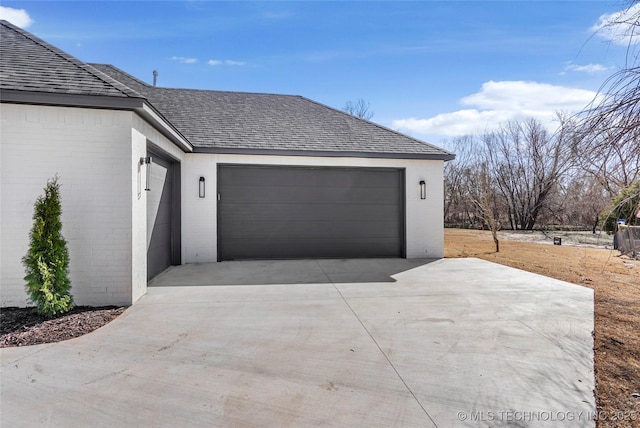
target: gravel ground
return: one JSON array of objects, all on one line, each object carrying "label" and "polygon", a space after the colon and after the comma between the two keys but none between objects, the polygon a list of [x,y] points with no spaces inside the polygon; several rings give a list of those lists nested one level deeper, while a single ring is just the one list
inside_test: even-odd
[{"label": "gravel ground", "polygon": [[603,232],[598,232],[594,234],[589,231],[515,231],[505,230],[498,233],[499,239],[520,241],[542,243],[553,245],[555,238],[561,238],[562,245],[575,246],[590,248],[613,249],[613,236]]}]

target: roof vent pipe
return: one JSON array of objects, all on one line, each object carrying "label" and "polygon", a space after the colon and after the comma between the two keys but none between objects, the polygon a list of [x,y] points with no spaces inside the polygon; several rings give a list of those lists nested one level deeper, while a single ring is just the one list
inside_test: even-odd
[{"label": "roof vent pipe", "polygon": [[158,74],[157,70],[153,70],[153,86],[156,87],[157,82],[157,78]]}]

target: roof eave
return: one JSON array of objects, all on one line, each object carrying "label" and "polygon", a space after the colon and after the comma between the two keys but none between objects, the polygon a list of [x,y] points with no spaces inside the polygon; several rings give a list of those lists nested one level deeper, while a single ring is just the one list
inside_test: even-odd
[{"label": "roof eave", "polygon": [[253,148],[231,148],[209,147],[194,147],[193,152],[198,153],[223,154],[256,155],[287,156],[326,157],[370,158],[403,159],[412,159],[435,160],[449,161],[454,159],[455,155],[448,153],[391,153],[369,152],[339,151],[298,150],[257,149]]},{"label": "roof eave", "polygon": [[101,95],[93,95],[53,92],[48,92],[30,91],[10,89],[0,89],[0,102],[5,103],[28,104],[38,105],[65,106],[111,109],[134,109],[140,107],[145,99],[124,96],[120,97]]},{"label": "roof eave", "polygon": [[186,152],[192,152],[194,148],[191,143],[152,106],[144,98],[130,97],[119,97],[100,95],[91,95],[49,92],[39,92],[5,89],[0,89],[0,102],[5,103],[87,108],[122,110],[129,110],[135,112],[150,123],[155,128]]},{"label": "roof eave", "polygon": [[137,113],[146,120],[151,123],[175,144],[176,144],[185,152],[194,152],[194,146],[166,119],[150,104],[148,102],[144,102],[141,108],[136,109]]}]

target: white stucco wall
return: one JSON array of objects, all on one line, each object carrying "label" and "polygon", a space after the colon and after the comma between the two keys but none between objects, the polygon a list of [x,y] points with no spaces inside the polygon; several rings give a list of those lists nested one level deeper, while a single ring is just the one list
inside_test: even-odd
[{"label": "white stucco wall", "polygon": [[32,225],[33,205],[37,197],[41,195],[48,179],[58,173],[61,185],[63,234],[68,243],[70,258],[70,275],[74,300],[79,305],[131,304],[146,292],[146,195],[138,192],[139,158],[145,156],[148,141],[182,155],[168,140],[133,112],[63,107],[18,105],[2,103],[0,107],[0,182],[1,196],[0,219],[0,302],[2,306],[24,306],[30,304],[25,290],[24,271],[21,260],[28,248],[28,235]]},{"label": "white stucco wall", "polygon": [[[216,216],[217,198],[216,172],[218,163],[311,166],[373,167],[396,168],[405,169],[406,185],[406,249],[408,258],[443,258],[444,239],[443,234],[443,161],[395,159],[277,156],[256,156],[201,154],[186,154],[182,166],[182,255],[183,263],[217,262],[217,220]],[[207,196],[203,199],[198,197],[198,181],[200,176],[205,177]],[[427,187],[427,199],[421,201],[419,193],[419,180],[425,180]]]}]

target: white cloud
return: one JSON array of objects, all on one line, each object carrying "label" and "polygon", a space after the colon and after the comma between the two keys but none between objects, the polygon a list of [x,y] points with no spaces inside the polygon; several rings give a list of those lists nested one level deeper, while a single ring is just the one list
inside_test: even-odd
[{"label": "white cloud", "polygon": [[473,134],[477,132],[481,132],[487,128],[488,124],[504,122],[509,119],[508,113],[499,111],[480,111],[473,109],[468,109],[449,113],[439,114],[433,117],[425,119],[419,119],[413,118],[394,120],[393,127],[401,131],[418,134],[438,134],[448,136],[460,136]]},{"label": "white cloud", "polygon": [[26,28],[33,24],[33,20],[24,9],[15,9],[13,8],[0,6],[0,18],[9,22],[20,28]]},{"label": "white cloud", "polygon": [[453,137],[494,130],[502,124],[510,120],[534,118],[551,128],[555,128],[556,112],[578,112],[594,99],[596,93],[592,91],[527,81],[490,81],[484,83],[480,91],[461,99],[459,103],[470,108],[448,113],[444,113],[428,118],[411,118],[394,120],[391,125],[396,129],[413,134],[438,135]]},{"label": "white cloud", "polygon": [[636,44],[640,43],[640,29],[638,21],[640,16],[640,3],[637,3],[626,9],[609,14],[600,15],[598,22],[590,30],[594,32],[600,37],[615,44],[621,45]]},{"label": "white cloud", "polygon": [[208,64],[212,66],[224,65],[231,66],[241,66],[245,65],[245,62],[232,60],[223,60],[212,59],[208,61]]},{"label": "white cloud", "polygon": [[592,91],[529,81],[490,81],[483,84],[480,92],[464,97],[461,101],[462,105],[475,106],[485,109],[523,111],[522,110],[536,111],[547,110],[567,110],[572,111],[581,109],[596,96]]},{"label": "white cloud", "polygon": [[197,59],[195,58],[186,57],[178,56],[175,56],[171,57],[171,60],[178,61],[181,63],[188,64],[193,64],[197,63]]},{"label": "white cloud", "polygon": [[583,72],[590,74],[595,74],[611,70],[613,67],[608,67],[601,64],[593,64],[579,65],[571,63],[567,63],[564,68],[565,71]]}]

